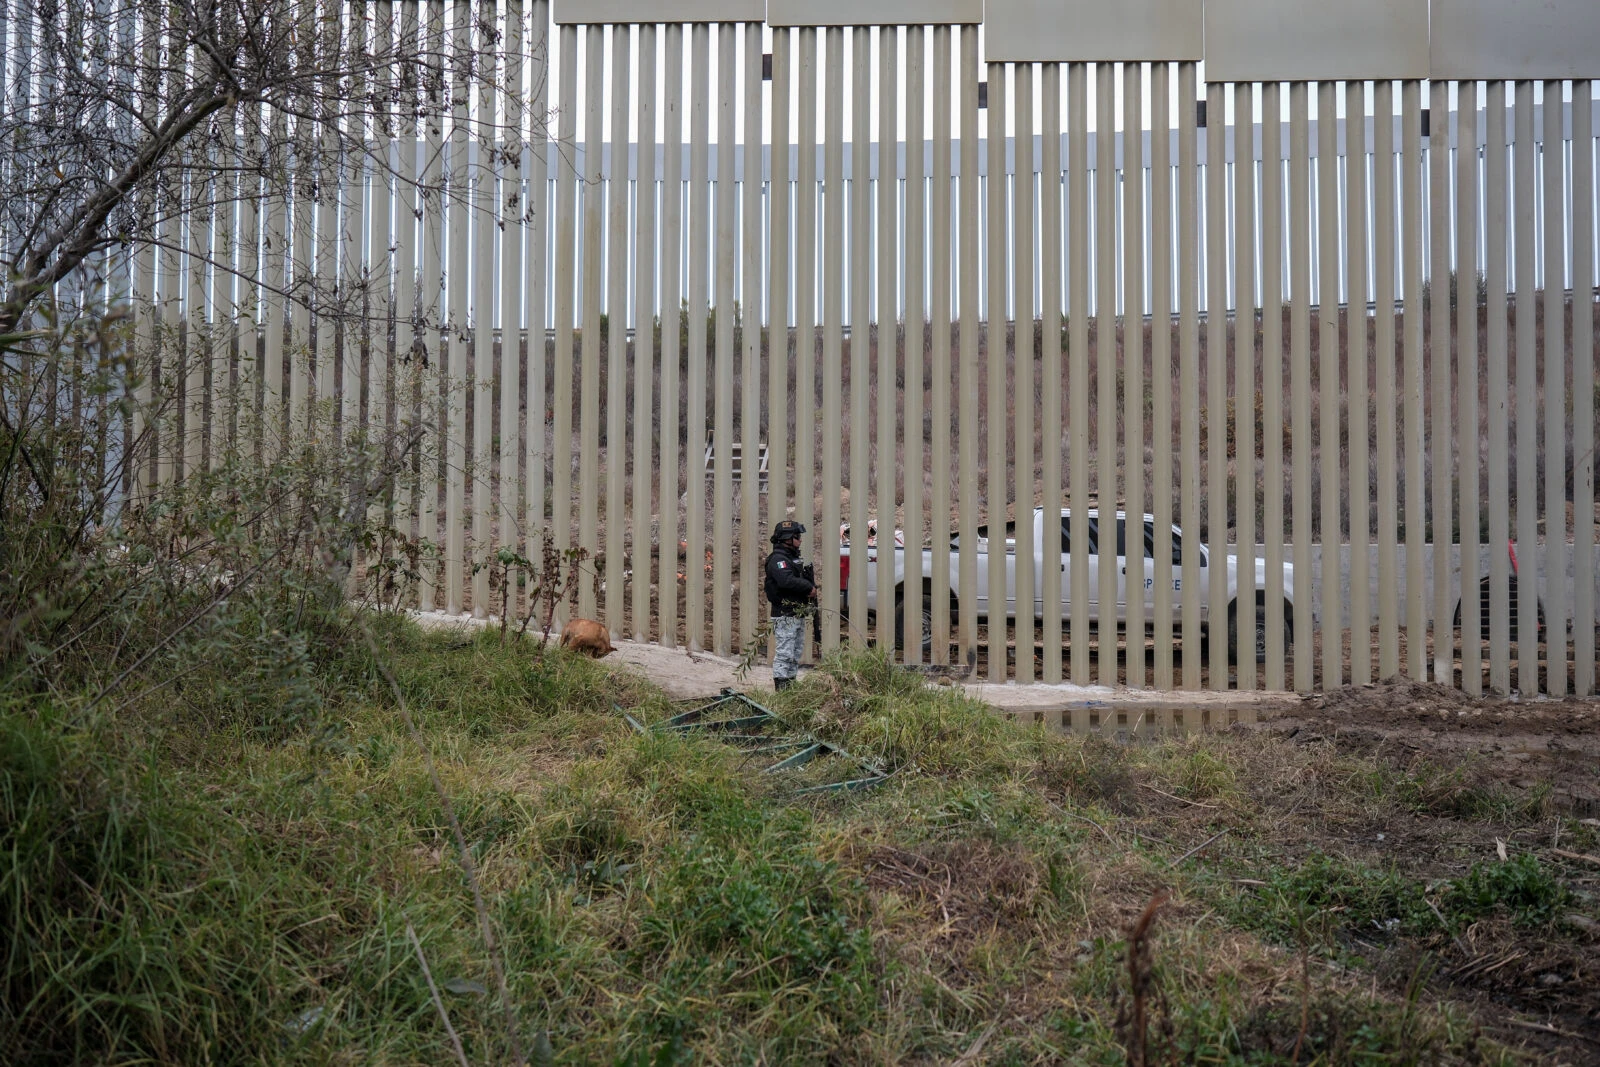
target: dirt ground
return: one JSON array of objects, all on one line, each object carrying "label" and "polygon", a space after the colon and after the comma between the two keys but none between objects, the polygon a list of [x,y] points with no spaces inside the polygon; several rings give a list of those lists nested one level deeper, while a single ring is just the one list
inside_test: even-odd
[{"label": "dirt ground", "polygon": [[1440,685],[1391,679],[1386,682],[1340,688],[1305,700],[1299,707],[1267,720],[1260,728],[1303,741],[1329,739],[1340,748],[1369,752],[1392,748],[1398,753],[1425,753],[1436,759],[1466,761],[1489,781],[1519,792],[1546,791],[1551,807],[1581,817],[1600,816],[1600,703],[1592,700],[1520,700],[1502,697],[1473,698],[1462,691]]},{"label": "dirt ground", "polygon": [[[1574,892],[1591,901],[1600,890],[1600,850],[1573,839],[1574,831],[1592,843],[1600,826],[1600,701],[1474,697],[1441,685],[1393,680],[1329,691],[1241,730],[1291,740],[1295,745],[1320,746],[1426,778],[1430,768],[1480,796],[1499,798],[1500,807],[1470,816],[1421,800],[1414,817],[1366,819],[1359,812],[1303,811],[1286,821],[1284,845],[1351,855],[1378,869],[1400,869],[1423,877],[1458,876],[1467,863],[1531,851]],[[1504,921],[1481,921],[1450,938],[1394,942],[1382,956],[1378,979],[1399,988],[1422,973],[1430,989],[1462,1004],[1496,1037],[1533,1054],[1537,1063],[1600,1064],[1600,923],[1572,918],[1571,936],[1534,937]]]}]

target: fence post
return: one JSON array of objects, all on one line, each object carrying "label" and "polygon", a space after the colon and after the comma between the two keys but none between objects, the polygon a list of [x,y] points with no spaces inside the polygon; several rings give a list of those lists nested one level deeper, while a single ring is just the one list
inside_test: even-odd
[{"label": "fence post", "polygon": [[1062,315],[1062,181],[1061,64],[1042,64],[1042,137],[1040,207],[1041,259],[1042,444],[1041,471],[1042,506],[1045,518],[1039,551],[1044,564],[1040,574],[1043,611],[1042,641],[1043,647],[1042,680],[1051,685],[1063,681],[1063,624],[1059,524],[1064,501],[1061,451],[1063,386]]},{"label": "fence post", "polygon": [[609,220],[607,224],[608,254],[605,296],[607,368],[605,474],[605,625],[616,640],[626,633],[624,563],[627,527],[625,494],[627,470],[627,381],[629,161],[630,88],[633,80],[631,41],[632,27],[618,23],[610,28],[612,74],[610,167],[605,187],[608,195]]},{"label": "fence post", "polygon": [[1462,446],[1471,441],[1472,447],[1458,448],[1459,521],[1461,542],[1460,563],[1460,596],[1462,685],[1469,694],[1482,694],[1483,669],[1478,551],[1480,524],[1480,447],[1478,329],[1478,206],[1480,202],[1478,150],[1478,91],[1476,81],[1457,82],[1456,252],[1456,352],[1471,353],[1474,358],[1458,359],[1458,413],[1455,421]]},{"label": "fence post", "polygon": [[[1572,82],[1573,176],[1573,396],[1579,398],[1595,396],[1594,345],[1593,325],[1595,190],[1592,81]],[[1594,696],[1596,688],[1596,663],[1594,572],[1595,523],[1594,518],[1595,420],[1592,404],[1574,404],[1574,553],[1574,693],[1582,697]]]}]

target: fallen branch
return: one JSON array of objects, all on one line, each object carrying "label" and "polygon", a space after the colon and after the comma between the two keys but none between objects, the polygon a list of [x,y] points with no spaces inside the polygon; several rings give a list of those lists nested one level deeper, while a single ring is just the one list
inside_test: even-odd
[{"label": "fallen branch", "polygon": [[1061,806],[1047,799],[1046,802],[1060,814],[1072,819],[1076,819],[1093,827],[1097,830],[1114,846],[1119,845],[1116,840],[1103,825],[1089,818],[1067,810]]},{"label": "fallen branch", "polygon": [[999,1023],[991,1023],[977,1038],[962,1055],[952,1062],[952,1066],[977,1062],[980,1054],[990,1038],[998,1027]]},{"label": "fallen branch", "polygon": [[1558,848],[1553,848],[1549,851],[1556,855],[1568,859],[1600,865],[1600,858],[1592,855],[1577,853]]},{"label": "fallen branch", "polygon": [[1198,853],[1229,832],[1229,828],[1225,828],[1176,859],[1169,863],[1169,867],[1175,867]]},{"label": "fallen branch", "polygon": [[1600,1044],[1600,1038],[1573,1031],[1564,1030],[1548,1024],[1514,1018],[1505,1019],[1503,1024],[1573,1039],[1581,1040],[1593,1044]]},{"label": "fallen branch", "polygon": [[1447,973],[1447,977],[1459,981],[1469,977],[1479,978],[1526,956],[1526,951],[1514,949],[1498,957],[1487,955],[1477,956]]},{"label": "fallen branch", "polygon": [[1145,783],[1139,783],[1145,788],[1159,795],[1178,801],[1187,805],[1215,810],[1219,806],[1196,801],[1169,793]]}]

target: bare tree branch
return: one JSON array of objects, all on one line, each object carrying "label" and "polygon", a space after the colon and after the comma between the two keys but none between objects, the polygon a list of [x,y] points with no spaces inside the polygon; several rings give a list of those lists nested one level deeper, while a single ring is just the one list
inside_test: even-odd
[{"label": "bare tree branch", "polygon": [[[41,0],[8,0],[8,14],[18,29],[0,40],[7,68],[25,79],[26,96],[14,85],[0,86],[0,273],[7,281],[0,303],[0,332],[26,322],[38,301],[99,253],[114,247],[151,248],[158,239],[158,224],[240,201],[305,204],[309,196],[327,195],[308,178],[358,159],[388,179],[405,180],[367,137],[387,138],[393,119],[443,128],[455,102],[495,83],[494,64],[480,65],[454,45],[442,20],[429,20],[415,34],[352,33],[350,19],[367,17],[359,4],[350,13],[292,0],[131,0],[115,5],[58,4]],[[206,197],[203,205],[186,202],[194,181],[235,174],[259,175],[260,181],[237,199]],[[491,130],[477,166],[488,166],[522,140],[521,130]],[[468,191],[439,183],[430,190],[410,179],[420,192],[458,200]],[[369,88],[373,75],[386,70],[400,73],[384,94]],[[248,146],[248,157],[230,162],[220,147]]]}]

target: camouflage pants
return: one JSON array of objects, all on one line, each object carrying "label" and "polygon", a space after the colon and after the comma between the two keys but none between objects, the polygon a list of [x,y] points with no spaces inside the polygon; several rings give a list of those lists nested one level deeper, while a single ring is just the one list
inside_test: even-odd
[{"label": "camouflage pants", "polygon": [[776,651],[773,661],[772,670],[774,679],[793,679],[797,675],[799,659],[803,650],[805,619],[798,617],[776,617],[771,620],[776,643]]}]

